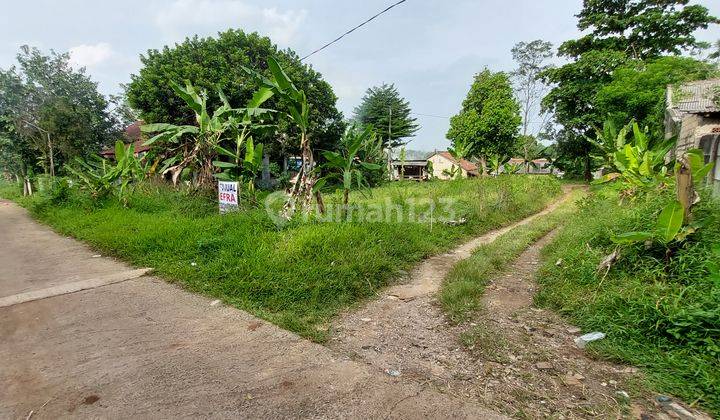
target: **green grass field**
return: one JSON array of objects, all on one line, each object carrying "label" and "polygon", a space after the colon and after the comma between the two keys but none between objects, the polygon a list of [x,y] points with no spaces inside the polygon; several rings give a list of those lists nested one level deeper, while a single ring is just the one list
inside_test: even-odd
[{"label": "green grass field", "polygon": [[[696,403],[715,415],[720,415],[720,274],[716,271],[720,260],[720,203],[706,196],[694,212],[696,220],[703,220],[704,224],[692,238],[676,248],[667,267],[664,247],[655,244],[648,248],[643,244],[622,248],[620,260],[605,277],[597,272],[598,263],[617,247],[609,240],[610,234],[651,229],[661,208],[671,197],[672,191],[661,194],[652,194],[621,205],[616,192],[606,187],[583,202],[578,213],[568,220],[565,228],[544,251],[544,262],[539,281],[541,287],[536,299],[538,304],[554,309],[568,317],[585,331],[603,331],[608,338],[590,344],[588,350],[598,355],[640,367],[645,374],[647,385],[659,392],[673,394],[690,403]],[[559,266],[555,264],[559,258],[564,262]]]},{"label": "green grass field", "polygon": [[[191,290],[220,299],[225,303],[247,310],[280,326],[317,341],[327,338],[328,321],[341,310],[371,296],[398,274],[423,258],[450,248],[462,240],[525,217],[542,209],[561,192],[560,182],[550,177],[504,176],[496,178],[420,183],[393,183],[373,190],[368,197],[353,192],[351,202],[358,205],[351,222],[292,221],[281,227],[276,226],[263,208],[248,209],[235,214],[219,215],[213,198],[172,191],[163,186],[145,185],[130,197],[128,209],[111,200],[96,204],[76,194],[62,200],[52,200],[41,195],[31,199],[19,199],[14,186],[0,188],[1,195],[18,199],[35,217],[60,232],[83,240],[104,253],[118,257],[136,265],[156,268],[158,274]],[[340,195],[332,194],[325,198],[330,208],[339,203]],[[443,223],[443,217],[467,222],[456,227]],[[393,210],[390,218],[378,216],[377,211],[388,207]],[[428,200],[440,203],[432,213]]]}]

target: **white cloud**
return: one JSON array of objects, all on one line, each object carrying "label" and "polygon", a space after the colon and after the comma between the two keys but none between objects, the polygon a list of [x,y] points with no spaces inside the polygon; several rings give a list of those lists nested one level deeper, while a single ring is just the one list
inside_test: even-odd
[{"label": "white cloud", "polygon": [[229,28],[241,28],[259,32],[270,37],[275,43],[287,45],[293,38],[306,16],[306,10],[288,10],[282,13],[275,8],[262,8],[236,0],[176,0],[168,6],[164,7],[155,14],[155,22],[164,33],[173,38],[181,38],[195,31],[198,27],[209,29],[213,31],[222,31]]},{"label": "white cloud", "polygon": [[70,59],[70,64],[76,67],[94,67],[112,58],[115,54],[110,44],[101,42],[93,45],[84,44],[73,47],[69,49]]}]

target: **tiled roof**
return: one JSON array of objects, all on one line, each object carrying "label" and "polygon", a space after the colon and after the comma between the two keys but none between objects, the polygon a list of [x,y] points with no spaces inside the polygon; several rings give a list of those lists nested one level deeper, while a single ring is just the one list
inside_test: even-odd
[{"label": "tiled roof", "polygon": [[[142,121],[136,121],[125,129],[124,136],[126,145],[132,143],[134,144],[134,151],[137,155],[137,153],[145,152],[149,150],[150,146],[143,145],[144,141],[145,141],[142,137],[142,133],[140,127],[145,123]],[[115,148],[111,147],[100,152],[100,154],[105,157],[115,157]]]},{"label": "tiled roof", "polygon": [[710,79],[708,80],[696,81],[683,84],[676,88],[672,86],[668,86],[668,108],[688,113],[720,112],[720,109],[713,99],[720,88],[720,79]]},{"label": "tiled roof", "polygon": [[465,159],[462,159],[458,162],[449,152],[445,151],[436,153],[441,156],[459,166],[464,170],[468,172],[477,172],[478,168],[477,165]]}]

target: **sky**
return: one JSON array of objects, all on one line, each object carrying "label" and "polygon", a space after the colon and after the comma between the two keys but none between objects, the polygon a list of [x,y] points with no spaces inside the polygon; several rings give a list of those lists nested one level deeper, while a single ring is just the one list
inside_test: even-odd
[{"label": "sky", "polygon": [[[445,149],[449,144],[445,137],[449,124],[448,118],[458,112],[475,74],[485,68],[508,71],[514,67],[510,50],[516,42],[543,39],[555,44],[579,36],[575,19],[583,0],[409,0],[307,60],[332,86],[338,98],[338,107],[348,118],[359,103],[366,88],[392,82],[409,102],[421,127],[407,148],[426,151]],[[45,50],[68,51],[75,66],[84,66],[105,95],[121,93],[120,84],[129,82],[130,76],[141,68],[140,55],[150,49],[159,49],[193,35],[212,36],[231,27],[268,36],[282,48],[291,48],[302,56],[318,48],[396,1],[392,0],[140,0],[0,0],[0,67],[6,68],[14,64],[19,46],[26,44]],[[720,27],[716,25],[697,34],[698,39],[710,41],[720,39]],[[703,4],[716,16],[720,16],[720,0],[691,1]],[[531,129],[540,129],[534,121]]]}]

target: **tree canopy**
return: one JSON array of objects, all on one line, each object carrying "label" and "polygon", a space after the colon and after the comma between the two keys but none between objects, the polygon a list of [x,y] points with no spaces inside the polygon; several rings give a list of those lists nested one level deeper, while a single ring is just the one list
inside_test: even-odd
[{"label": "tree canopy", "polygon": [[513,153],[521,120],[519,112],[520,108],[518,103],[514,96],[513,91],[508,75],[503,72],[493,72],[486,69],[475,76],[474,81],[459,113],[451,118],[447,137],[456,148],[469,142],[472,144],[473,155],[479,156],[483,159],[492,154],[509,155]]},{"label": "tree canopy", "polygon": [[[85,156],[98,152],[117,138],[124,122],[119,120],[109,107],[108,101],[98,92],[97,83],[92,81],[83,69],[76,70],[69,65],[69,54],[60,54],[52,51],[47,56],[37,49],[23,46],[17,56],[18,66],[0,72],[0,136],[3,140],[0,152],[4,157],[5,169],[25,173],[37,165],[46,172],[53,173],[55,169],[75,156]],[[8,162],[8,155],[22,160],[14,163]]]},{"label": "tree canopy", "polygon": [[[247,34],[241,30],[230,30],[220,33],[215,37],[200,38],[195,36],[171,47],[166,46],[161,50],[152,49],[140,58],[144,67],[137,74],[131,76],[131,81],[126,87],[129,104],[140,112],[140,118],[149,123],[170,123],[178,125],[188,124],[194,122],[194,115],[170,87],[170,81],[183,84],[187,79],[199,90],[214,92],[222,90],[232,106],[240,107],[247,103],[260,86],[261,81],[249,76],[242,68],[246,67],[269,77],[268,58],[274,57],[297,87],[306,93],[310,106],[308,135],[312,144],[317,148],[331,150],[335,149],[344,130],[343,117],[336,107],[337,99],[331,87],[318,72],[300,62],[298,55],[292,50],[280,50],[269,38],[253,33]],[[271,153],[290,152],[299,153],[299,144],[291,139],[297,139],[296,127],[280,112],[277,133],[261,140]],[[284,112],[286,105],[277,98],[273,98],[265,106]],[[217,96],[211,96],[207,98],[210,110],[218,107],[222,104]]]},{"label": "tree canopy", "polygon": [[408,101],[401,97],[394,84],[384,84],[380,86],[368,88],[359,106],[354,109],[354,120],[364,125],[372,125],[376,134],[383,140],[383,147],[396,147],[406,143],[405,139],[413,137],[420,128],[415,118],[411,117],[411,109]]},{"label": "tree canopy", "polygon": [[648,127],[653,137],[662,137],[664,130],[664,117],[666,106],[665,98],[667,86],[688,81],[705,79],[713,77],[717,72],[713,65],[687,57],[668,56],[659,58],[646,62],[632,61],[615,70],[610,81],[601,88],[596,96],[595,100],[599,113],[619,127],[628,123],[631,119],[635,119],[641,127]]},{"label": "tree canopy", "polygon": [[634,61],[654,59],[666,54],[675,54],[704,46],[693,36],[696,30],[705,28],[719,20],[710,15],[706,7],[699,5],[688,5],[688,0],[670,0],[659,2],[651,0],[584,0],[582,9],[578,16],[578,29],[587,33],[579,39],[566,41],[559,47],[559,54],[572,61],[562,66],[545,70],[541,75],[545,82],[554,86],[542,102],[544,109],[553,112],[556,121],[563,126],[563,133],[559,137],[558,153],[571,153],[569,157],[582,159],[585,163],[585,177],[590,178],[591,164],[589,157],[591,147],[584,137],[592,133],[593,127],[601,125],[606,115],[597,102],[599,92],[612,81],[615,70]]}]

